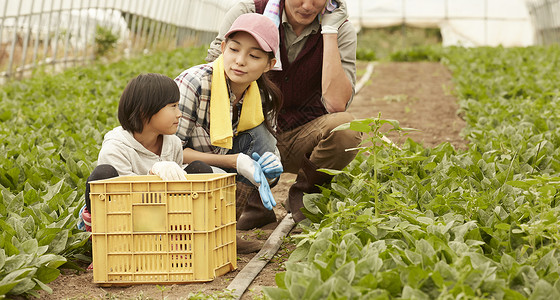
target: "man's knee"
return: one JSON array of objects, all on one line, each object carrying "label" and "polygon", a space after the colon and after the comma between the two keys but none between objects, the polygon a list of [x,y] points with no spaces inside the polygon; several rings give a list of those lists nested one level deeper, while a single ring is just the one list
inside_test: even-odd
[{"label": "man's knee", "polygon": [[327,122],[327,126],[332,134],[334,144],[335,142],[339,147],[337,148],[344,149],[353,148],[357,147],[362,140],[362,133],[360,132],[348,129],[333,132],[332,130],[341,125],[355,120],[354,116],[347,112],[333,113]]},{"label": "man's knee", "polygon": [[326,128],[329,132],[331,131],[335,128],[343,124],[348,123],[354,120],[355,119],[353,115],[351,113],[347,112],[339,112],[337,113],[333,113],[325,115],[324,114]]}]

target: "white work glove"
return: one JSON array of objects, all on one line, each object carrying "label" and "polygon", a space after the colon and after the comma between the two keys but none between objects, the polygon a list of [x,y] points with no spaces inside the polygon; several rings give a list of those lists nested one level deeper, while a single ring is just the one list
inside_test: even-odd
[{"label": "white work glove", "polygon": [[257,152],[252,153],[252,158],[258,162],[264,174],[268,179],[272,179],[276,178],[281,175],[283,171],[283,167],[280,158],[276,155],[270,152],[265,152],[261,157]]},{"label": "white work glove", "polygon": [[321,27],[322,29],[321,34],[338,34],[338,29],[345,21],[348,17],[348,12],[345,0],[336,0],[338,3],[338,7],[331,12],[325,11],[321,19]]},{"label": "white work glove", "polygon": [[237,172],[241,175],[248,179],[252,184],[258,187],[261,200],[263,204],[268,210],[272,210],[276,203],[272,194],[270,188],[269,184],[258,162],[254,160],[250,157],[243,153],[239,153],[237,159]]},{"label": "white work glove", "polygon": [[157,175],[165,181],[180,180],[186,180],[185,176],[186,172],[174,161],[161,161],[154,164],[149,172],[151,174]]}]

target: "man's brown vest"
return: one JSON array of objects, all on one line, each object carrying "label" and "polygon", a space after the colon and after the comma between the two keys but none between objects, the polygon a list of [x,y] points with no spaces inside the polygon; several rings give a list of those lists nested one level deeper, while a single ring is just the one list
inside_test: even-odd
[{"label": "man's brown vest", "polygon": [[[278,123],[280,131],[289,131],[327,113],[322,103],[321,98],[322,61],[323,59],[323,40],[320,31],[309,36],[303,49],[293,62],[289,64],[285,44],[285,35],[283,25],[280,26],[280,49],[282,64],[282,71],[271,71],[268,73],[270,78],[280,89],[282,93],[283,103],[282,109],[279,114]],[[262,14],[268,0],[254,0],[256,12]],[[284,0],[280,1],[280,17],[284,8]]]}]

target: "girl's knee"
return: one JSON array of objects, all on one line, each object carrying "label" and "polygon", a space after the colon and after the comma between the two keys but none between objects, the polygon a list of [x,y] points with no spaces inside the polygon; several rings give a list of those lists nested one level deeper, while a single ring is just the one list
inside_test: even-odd
[{"label": "girl's knee", "polygon": [[198,160],[197,160],[188,164],[188,166],[184,169],[187,173],[188,174],[209,173],[214,173],[212,167],[206,163]]}]

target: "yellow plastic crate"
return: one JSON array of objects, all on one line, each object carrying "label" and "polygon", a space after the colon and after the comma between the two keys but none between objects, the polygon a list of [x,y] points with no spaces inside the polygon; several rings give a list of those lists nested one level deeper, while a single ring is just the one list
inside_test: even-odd
[{"label": "yellow plastic crate", "polygon": [[93,274],[94,282],[103,285],[111,285],[143,283],[156,283],[160,284],[210,281],[217,277],[237,268],[235,198],[235,174],[188,174],[185,181],[163,181],[157,176],[123,176],[115,178],[90,182],[90,193],[92,213],[92,243],[94,269]]}]

